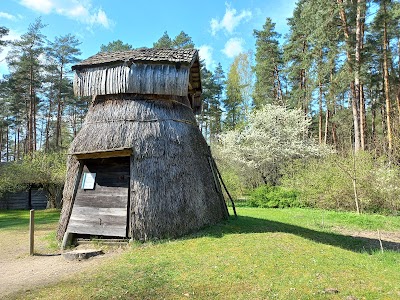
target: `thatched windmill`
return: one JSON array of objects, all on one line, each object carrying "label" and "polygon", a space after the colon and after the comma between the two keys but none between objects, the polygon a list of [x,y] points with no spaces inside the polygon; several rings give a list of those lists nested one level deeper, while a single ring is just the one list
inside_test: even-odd
[{"label": "thatched windmill", "polygon": [[58,232],[58,239],[74,234],[132,238],[140,240],[155,238],[177,237],[228,217],[227,207],[223,199],[208,145],[199,130],[194,115],[201,107],[200,96],[201,92],[200,69],[198,51],[194,49],[139,49],[131,51],[97,54],[72,67],[76,72],[74,83],[75,93],[80,96],[92,96],[93,100],[82,128],[72,143],[69,150],[67,175],[63,197],[63,205]]}]

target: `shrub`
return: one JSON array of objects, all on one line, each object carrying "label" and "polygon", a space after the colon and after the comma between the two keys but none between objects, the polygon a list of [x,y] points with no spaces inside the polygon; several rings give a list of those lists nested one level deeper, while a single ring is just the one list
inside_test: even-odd
[{"label": "shrub", "polygon": [[264,185],[255,189],[250,193],[250,197],[248,203],[251,207],[272,208],[278,208],[297,207],[301,206],[297,198],[297,192],[291,189],[287,189],[282,187],[276,186],[272,186]]},{"label": "shrub", "polygon": [[54,207],[59,204],[55,200],[61,196],[65,176],[66,168],[66,154],[62,152],[48,153],[38,151],[26,156],[22,160],[8,163],[1,166],[0,171],[0,198],[10,192],[14,192],[24,190],[31,184],[37,184],[42,186],[49,194],[49,203],[50,207]]},{"label": "shrub", "polygon": [[243,174],[245,178],[248,172],[253,177],[266,184],[276,185],[280,182],[282,168],[287,164],[299,158],[317,157],[329,154],[331,150],[316,144],[314,140],[309,136],[309,127],[311,123],[311,119],[307,118],[301,110],[291,109],[278,105],[266,104],[260,108],[251,112],[247,117],[247,121],[246,125],[230,131],[225,132],[219,136],[219,142],[216,146],[215,154],[220,161],[228,160],[227,164],[232,164],[239,174]]},{"label": "shrub", "polygon": [[388,162],[384,157],[377,159],[367,152],[360,152],[356,156],[350,155],[344,156],[334,155],[321,159],[312,159],[307,162],[294,165],[290,171],[288,169],[282,181],[282,185],[287,188],[295,189],[298,193],[298,200],[305,206],[327,209],[344,210],[352,211],[356,210],[353,183],[353,178],[356,178],[356,186],[359,203],[362,211],[376,213],[396,213],[400,208],[400,168]]}]

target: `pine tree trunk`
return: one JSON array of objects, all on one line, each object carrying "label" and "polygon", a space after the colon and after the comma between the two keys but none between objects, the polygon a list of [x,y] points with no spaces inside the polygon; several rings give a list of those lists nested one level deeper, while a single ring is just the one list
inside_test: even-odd
[{"label": "pine tree trunk", "polygon": [[336,126],[333,122],[332,127],[332,139],[335,150],[338,150],[338,141],[336,129]]},{"label": "pine tree trunk", "polygon": [[319,132],[319,144],[322,144],[322,134],[323,122],[322,109],[323,111],[322,102],[323,94],[322,85],[320,81],[319,82],[319,97],[318,101],[319,105],[319,119],[318,117],[319,122],[318,126]]},{"label": "pine tree trunk", "polygon": [[371,104],[371,143],[370,148],[372,148],[376,149],[376,109],[375,100],[371,100],[373,101]]},{"label": "pine tree trunk", "polygon": [[35,99],[34,92],[34,86],[33,88],[34,81],[33,68],[34,67],[30,66],[30,77],[29,98],[29,107],[28,130],[28,139],[27,152],[31,154],[34,150],[34,103]]},{"label": "pine tree trunk", "polygon": [[330,112],[328,108],[326,111],[325,120],[324,137],[324,144],[327,145],[328,133],[329,127],[329,123],[330,119],[329,121]]},{"label": "pine tree trunk", "polygon": [[50,98],[49,101],[49,107],[47,116],[46,125],[45,145],[45,152],[48,152],[50,150],[49,139],[50,126],[51,116],[52,102]]},{"label": "pine tree trunk", "polygon": [[352,92],[353,95],[355,95],[352,99],[351,103],[353,118],[354,138],[354,147],[355,153],[359,151],[361,147],[360,138],[360,117],[359,101],[356,100],[359,99],[359,86],[356,82],[352,82],[350,88]]},{"label": "pine tree trunk", "polygon": [[[384,19],[383,26],[383,61],[384,83],[385,100],[386,116],[387,139],[388,146],[388,150],[389,154],[391,153],[393,148],[392,141],[391,115],[390,91],[389,75],[388,68],[388,49],[389,49],[387,33],[387,23]],[[386,15],[386,3],[382,2],[384,12]]]},{"label": "pine tree trunk", "polygon": [[[350,52],[351,46],[349,26],[347,20],[346,14],[343,5],[343,0],[337,0],[339,8],[339,13],[342,24],[342,28],[345,38],[346,46],[346,53],[349,71],[352,74],[354,74],[354,81],[350,82],[351,99],[351,103],[353,119],[354,139],[354,148],[355,152],[359,151],[361,146],[360,143],[360,129],[359,122],[360,118],[359,111],[359,76],[358,67],[357,65],[355,73],[352,66],[353,64],[352,53]],[[356,50],[355,56],[360,55],[360,52]],[[356,47],[359,47],[359,43],[356,43]],[[357,32],[359,26],[357,26],[356,30]],[[362,0],[358,0],[359,4]],[[357,18],[357,22],[360,20]]]},{"label": "pine tree trunk", "polygon": [[367,128],[366,119],[366,115],[365,100],[363,88],[363,84],[360,84],[360,132],[361,148],[362,150],[366,150],[366,126]]},{"label": "pine tree trunk", "polygon": [[19,160],[20,156],[20,129],[18,126],[17,131],[17,160]]},{"label": "pine tree trunk", "polygon": [[3,127],[1,126],[1,122],[0,124],[0,163],[2,158],[3,140]]},{"label": "pine tree trunk", "polygon": [[[387,136],[387,132],[386,117],[386,110],[384,105],[382,105],[381,108],[380,113],[381,111],[381,120],[382,132],[384,137]],[[387,140],[388,139],[384,138],[383,143],[383,147],[386,151],[387,149]]]},{"label": "pine tree trunk", "polygon": [[[15,161],[18,159],[17,154],[18,156],[17,151],[17,132],[15,129],[14,131],[14,147],[13,160]],[[18,128],[16,129],[18,130]]]},{"label": "pine tree trunk", "polygon": [[77,133],[77,119],[76,121],[77,117],[76,107],[77,106],[73,105],[73,134],[74,138],[76,137]]},{"label": "pine tree trunk", "polygon": [[274,69],[275,73],[276,83],[277,81],[276,90],[276,98],[279,104],[279,105],[283,105],[283,95],[281,83],[279,75],[279,71],[277,66],[275,65]]},{"label": "pine tree trunk", "polygon": [[8,163],[9,159],[9,127],[7,124],[6,129],[6,160]]},{"label": "pine tree trunk", "polygon": [[[396,100],[398,115],[398,124],[400,127],[400,77],[399,80],[397,88]],[[400,37],[398,37],[398,71],[400,75]]]},{"label": "pine tree trunk", "polygon": [[60,71],[59,85],[58,96],[57,111],[56,130],[56,146],[57,148],[61,146],[62,145],[61,136],[61,128],[62,108],[62,90],[63,70],[63,66],[61,66]]},{"label": "pine tree trunk", "polygon": [[356,39],[355,56],[356,70],[355,74],[356,96],[356,102],[358,99],[359,105],[359,120],[360,142],[360,149],[365,151],[365,109],[364,98],[363,85],[360,80],[360,72],[362,61],[361,52],[363,48],[364,32],[364,27],[366,7],[366,0],[358,0],[357,3],[356,29]]}]

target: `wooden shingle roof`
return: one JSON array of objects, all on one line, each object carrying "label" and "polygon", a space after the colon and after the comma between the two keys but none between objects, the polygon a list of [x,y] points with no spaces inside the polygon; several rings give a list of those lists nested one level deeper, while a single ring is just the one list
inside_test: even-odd
[{"label": "wooden shingle roof", "polygon": [[133,63],[160,63],[175,64],[177,63],[185,65],[192,65],[195,60],[198,60],[198,50],[194,49],[168,49],[146,48],[134,49],[136,50],[117,52],[104,52],[94,55],[72,67],[73,70],[78,70],[86,68],[96,67],[100,65],[103,65],[119,63],[125,63],[129,66]]}]

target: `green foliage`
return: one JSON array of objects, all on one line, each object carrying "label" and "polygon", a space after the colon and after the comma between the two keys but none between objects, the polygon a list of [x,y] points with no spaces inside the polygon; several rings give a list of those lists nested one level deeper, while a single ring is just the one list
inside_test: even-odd
[{"label": "green foliage", "polygon": [[230,194],[233,198],[237,200],[245,194],[247,189],[246,188],[244,183],[241,177],[236,173],[234,169],[227,167],[221,169],[221,175],[228,190]]},{"label": "green foliage", "polygon": [[297,199],[297,193],[296,191],[277,186],[272,186],[264,185],[255,189],[250,193],[250,197],[248,201],[248,204],[253,207],[268,208],[279,208],[298,207],[301,205]]},{"label": "green foliage", "polygon": [[66,157],[65,153],[59,152],[51,153],[35,152],[30,155],[26,156],[20,161],[10,162],[1,166],[0,171],[0,199],[5,193],[18,191],[26,189],[30,184],[35,184],[43,186],[50,194],[50,201],[53,207],[55,206],[55,200],[61,193],[65,178],[66,168]]},{"label": "green foliage", "polygon": [[223,101],[223,104],[226,111],[226,115],[224,123],[225,127],[229,130],[235,129],[244,126],[246,115],[250,112],[251,101],[250,100],[252,75],[250,65],[250,53],[241,53],[235,57],[234,61],[231,65],[227,75],[226,84],[226,97]]},{"label": "green foliage", "polygon": [[153,43],[153,47],[156,48],[172,48],[172,41],[167,32],[168,31],[165,31],[162,37],[161,36],[157,42]]},{"label": "green foliage", "polygon": [[254,30],[254,36],[256,39],[256,50],[255,59],[256,63],[253,68],[255,73],[256,80],[253,95],[255,108],[258,108],[267,103],[282,104],[283,99],[280,75],[282,67],[282,56],[279,44],[280,33],[275,32],[275,25],[270,18],[267,18],[262,30]]},{"label": "green foliage", "polygon": [[0,54],[2,50],[2,47],[6,45],[7,43],[7,41],[2,40],[3,37],[7,35],[8,35],[9,31],[9,29],[3,26],[0,26]]},{"label": "green foliage", "polygon": [[153,43],[153,47],[156,48],[175,48],[173,49],[180,48],[194,48],[194,44],[191,37],[183,31],[182,31],[172,40],[169,36],[166,30],[163,35],[157,42]]},{"label": "green foliage", "polygon": [[355,211],[355,203],[353,183],[353,178],[355,178],[357,192],[362,211],[367,212],[396,213],[400,210],[400,168],[390,163],[384,158],[377,159],[367,152],[360,152],[355,157],[355,161],[352,155],[343,156],[337,155],[332,155],[325,158],[308,160],[306,163],[300,163],[296,165],[292,165],[291,169],[287,169],[283,181],[283,186],[297,190],[299,193],[299,200],[304,205],[312,207],[340,210]]},{"label": "green foliage", "polygon": [[110,42],[106,45],[102,44],[100,48],[100,52],[111,52],[124,51],[131,50],[133,49],[132,45],[125,43],[119,39],[111,42]]}]

